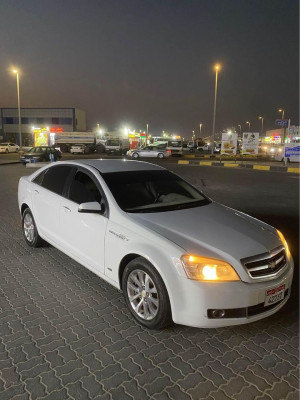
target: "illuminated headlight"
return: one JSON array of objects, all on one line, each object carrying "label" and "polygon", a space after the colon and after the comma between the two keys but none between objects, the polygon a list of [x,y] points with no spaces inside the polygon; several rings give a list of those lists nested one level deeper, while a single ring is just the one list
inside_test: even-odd
[{"label": "illuminated headlight", "polygon": [[191,279],[201,281],[216,281],[220,282],[227,281],[239,281],[240,279],[233,267],[231,265],[224,261],[216,259],[197,256],[187,255],[183,255],[181,258],[182,263],[188,278]]},{"label": "illuminated headlight", "polygon": [[284,237],[282,233],[278,230],[277,231],[278,235],[281,240],[283,245],[284,245],[287,257],[290,258],[290,253],[289,248],[287,242]]}]

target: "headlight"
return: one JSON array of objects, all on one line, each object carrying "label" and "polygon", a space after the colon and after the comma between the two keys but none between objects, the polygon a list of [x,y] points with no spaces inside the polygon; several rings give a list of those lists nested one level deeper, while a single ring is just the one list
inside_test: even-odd
[{"label": "headlight", "polygon": [[201,281],[216,281],[220,282],[227,281],[239,281],[240,279],[233,267],[231,265],[224,261],[216,259],[203,257],[200,256],[184,255],[181,258],[182,263],[186,273],[189,279]]},{"label": "headlight", "polygon": [[278,230],[277,231],[278,235],[280,238],[285,248],[286,254],[288,258],[290,257],[290,253],[288,245],[282,233]]}]

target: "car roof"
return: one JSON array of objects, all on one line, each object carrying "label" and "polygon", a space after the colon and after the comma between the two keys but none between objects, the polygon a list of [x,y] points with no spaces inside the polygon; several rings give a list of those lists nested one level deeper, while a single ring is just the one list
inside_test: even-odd
[{"label": "car roof", "polygon": [[[146,162],[130,160],[122,159],[114,159],[110,160],[104,159],[86,159],[84,160],[74,160],[73,163],[80,164],[88,165],[97,169],[101,173],[120,172],[129,171],[152,170],[162,170],[166,169],[157,165]],[[66,161],[66,163],[72,163],[72,161]]]}]

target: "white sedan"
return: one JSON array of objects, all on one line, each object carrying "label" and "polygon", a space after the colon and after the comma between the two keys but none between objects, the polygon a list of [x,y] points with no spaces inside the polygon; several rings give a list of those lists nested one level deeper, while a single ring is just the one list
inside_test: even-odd
[{"label": "white sedan", "polygon": [[17,144],[8,142],[4,142],[6,143],[0,143],[0,153],[5,153],[18,152],[19,150],[19,146]]},{"label": "white sedan", "polygon": [[166,149],[165,147],[149,145],[143,148],[136,149],[132,149],[127,152],[128,156],[134,159],[137,159],[141,157],[152,158],[160,158],[158,159],[166,158],[171,156],[171,151]]},{"label": "white sedan", "polygon": [[286,303],[290,295],[293,273],[293,260],[283,235],[276,229],[247,215],[214,202],[178,176],[165,169],[153,164],[127,160],[84,160],[55,163],[44,167],[19,181],[18,200],[25,240],[29,246],[36,247],[47,241],[123,292],[128,308],[138,322],[149,328],[158,329],[166,326],[172,322],[197,327],[217,327],[248,323],[274,314]]}]

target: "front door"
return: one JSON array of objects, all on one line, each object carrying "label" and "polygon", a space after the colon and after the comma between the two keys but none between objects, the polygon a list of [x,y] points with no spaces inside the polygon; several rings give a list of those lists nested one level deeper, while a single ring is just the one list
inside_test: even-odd
[{"label": "front door", "polygon": [[69,252],[96,271],[104,274],[104,242],[107,224],[108,220],[105,214],[87,213],[82,213],[78,212],[78,208],[81,203],[96,201],[103,205],[103,199],[99,188],[99,184],[90,172],[81,168],[76,171],[70,184],[66,198],[61,199],[60,210],[60,229],[62,242]]}]

